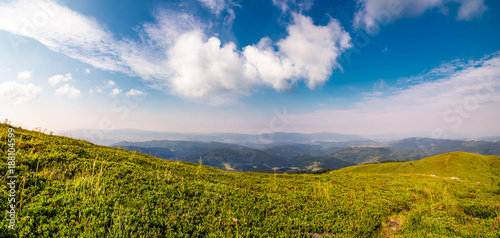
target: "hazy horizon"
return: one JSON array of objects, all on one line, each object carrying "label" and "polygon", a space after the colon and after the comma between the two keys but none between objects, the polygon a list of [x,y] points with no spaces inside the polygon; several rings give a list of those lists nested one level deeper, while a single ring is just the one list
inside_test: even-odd
[{"label": "hazy horizon", "polygon": [[58,133],[63,133],[83,128],[99,131],[122,128],[153,131],[191,133],[231,133],[256,134],[278,132],[314,133],[325,132],[360,135],[364,137],[402,135],[409,137],[452,138],[474,138],[500,135],[500,30],[500,2],[479,0],[418,2],[380,0],[330,1],[297,0],[262,0],[250,1],[236,0],[142,1],[138,2],[98,1],[12,0],[0,4],[0,119],[31,129],[37,127]]}]

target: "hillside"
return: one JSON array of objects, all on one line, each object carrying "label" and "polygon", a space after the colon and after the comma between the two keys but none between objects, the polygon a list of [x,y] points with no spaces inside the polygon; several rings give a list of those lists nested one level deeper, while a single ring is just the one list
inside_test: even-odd
[{"label": "hillside", "polygon": [[[317,159],[316,164],[321,163],[326,166],[323,160],[327,158],[333,158],[356,164],[361,164],[388,161],[407,161],[418,160],[430,156],[456,151],[461,151],[487,155],[500,155],[500,142],[474,141],[468,141],[422,138],[409,138],[388,143],[374,143],[374,141],[366,140],[331,142],[319,141],[315,139],[326,139],[336,137],[340,139],[357,138],[352,136],[345,137],[340,134],[328,133],[307,134],[293,133],[276,133],[267,136],[276,139],[277,143],[270,143],[264,144],[254,143],[244,144],[246,146],[218,142],[196,141],[154,140],[139,142],[132,142],[122,141],[111,146],[144,153],[166,159],[193,162],[198,162],[200,156],[209,155],[211,161],[220,161],[209,165],[225,169],[234,167],[222,165],[222,163],[235,164],[243,164],[241,172],[251,167],[261,167],[261,164],[250,161],[242,162],[240,156],[242,149],[236,149],[240,152],[233,155],[234,148],[245,148],[246,154],[259,154],[259,158],[268,158],[273,160],[280,161],[278,157],[287,160],[300,155],[310,155],[309,159]],[[297,167],[289,163],[275,163],[280,167]],[[346,166],[338,166],[342,163],[336,163],[325,168],[334,169]],[[216,134],[221,141],[224,134],[230,137],[237,135],[221,133]],[[312,144],[295,143],[291,141],[307,141]],[[200,140],[211,138],[204,134]],[[225,157],[216,157],[217,153]],[[275,166],[263,166],[268,169]],[[311,167],[307,165],[299,168]],[[273,163],[267,160],[267,164]],[[289,138],[286,143],[287,135]]]},{"label": "hillside", "polygon": [[234,147],[235,145],[217,142],[188,141],[162,140],[152,140],[154,141],[136,142],[132,142],[124,141],[111,145],[113,147],[123,148],[125,149],[129,148],[134,148],[133,152],[137,150],[134,149],[140,148],[145,151],[149,151],[150,148],[155,148],[156,152],[164,154],[170,154],[170,157],[158,157],[167,159],[172,157],[179,156],[207,151],[215,149]]},{"label": "hillside", "polygon": [[135,152],[142,153],[153,156],[158,158],[162,158],[167,159],[172,158],[176,156],[176,153],[170,150],[170,149],[158,147],[146,147],[126,146],[117,146],[116,148],[122,149]]},{"label": "hillside", "polygon": [[[156,140],[157,141],[135,142],[121,142],[113,145],[113,147],[146,154],[160,158],[178,161],[197,163],[218,168],[233,171],[274,171],[271,169],[277,167],[283,170],[294,170],[291,168],[311,171],[321,169],[336,169],[354,165],[354,163],[336,159],[330,156],[312,156],[305,153],[317,153],[321,154],[321,147],[316,145],[299,144],[289,145],[273,146],[267,147],[261,150],[247,147],[215,142],[178,141]],[[303,157],[307,155],[307,160]]]},{"label": "hillside", "polygon": [[178,157],[175,159],[182,161],[197,163],[201,160],[203,165],[217,167],[221,169],[241,171],[259,167],[273,168],[274,167],[283,167],[288,165],[287,161],[284,158],[266,153],[252,148],[239,146],[235,147],[222,149],[216,149],[208,151]]},{"label": "hillside", "polygon": [[348,148],[332,152],[327,155],[346,161],[353,163],[358,163],[376,162],[393,159],[391,156],[391,151],[387,149],[383,148],[359,147],[355,147],[351,148]]},{"label": "hillside", "polygon": [[289,159],[300,154],[307,154],[314,153],[320,150],[322,150],[322,146],[308,145],[295,144],[293,145],[289,145],[273,146],[261,149],[264,151],[264,152]]},{"label": "hillside", "polygon": [[387,148],[394,151],[415,150],[422,152],[426,155],[429,156],[441,154],[456,151],[460,151],[480,154],[487,155],[495,155],[500,156],[500,142],[476,141],[448,140],[446,139],[417,138],[409,138],[401,140],[391,143],[392,144]]},{"label": "hillside", "polygon": [[380,173],[395,174],[393,173],[407,174],[411,173],[420,174],[434,175],[447,178],[454,177],[464,181],[475,182],[479,182],[483,184],[487,184],[496,185],[500,180],[500,157],[496,156],[487,156],[464,152],[451,152],[444,154],[438,155],[411,162],[384,163],[373,165],[362,165],[345,168],[341,172],[366,173]]},{"label": "hillside", "polygon": [[[388,166],[393,164],[362,165],[319,175],[309,174],[266,174],[233,172],[191,163],[170,161],[120,149],[94,145],[89,142],[14,128],[16,155],[16,182],[15,201],[17,217],[16,232],[8,229],[9,222],[3,215],[0,221],[0,236],[5,237],[318,237],[475,237],[500,237],[500,193],[498,186],[433,177],[421,174],[382,171],[380,166]],[[2,176],[0,206],[8,207],[7,163],[1,163],[0,170]],[[9,125],[0,124],[0,157],[7,158]],[[462,154],[458,154],[449,160],[449,170],[460,168],[461,163],[474,164],[470,157],[462,158]],[[377,173],[352,170],[371,166],[380,167]],[[482,176],[481,167],[472,171],[478,178]],[[427,158],[429,166],[434,163],[433,158]]]},{"label": "hillside", "polygon": [[288,161],[293,167],[297,167],[303,170],[315,171],[322,169],[338,169],[346,167],[356,165],[353,163],[337,159],[333,157],[321,156],[313,156],[306,154],[300,154],[295,156]]}]

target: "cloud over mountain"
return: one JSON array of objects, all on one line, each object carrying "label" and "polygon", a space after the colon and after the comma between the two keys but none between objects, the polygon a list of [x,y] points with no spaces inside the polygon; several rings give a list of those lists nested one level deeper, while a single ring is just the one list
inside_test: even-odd
[{"label": "cloud over mountain", "polygon": [[[258,87],[271,87],[277,90],[284,90],[300,80],[304,80],[310,89],[320,86],[330,78],[334,69],[340,67],[337,60],[341,53],[351,47],[349,35],[337,20],[333,19],[325,26],[315,25],[309,17],[296,13],[288,26],[288,35],[274,44],[265,36],[258,44],[246,46],[239,50],[233,42],[223,42],[216,36],[208,36],[209,28],[190,14],[168,10],[158,11],[155,16],[155,22],[143,24],[137,30],[140,40],[133,40],[125,37],[119,38],[100,24],[97,20],[74,11],[52,0],[41,0],[36,1],[20,0],[0,4],[0,29],[18,35],[35,39],[52,50],[66,55],[103,70],[118,72],[137,77],[156,88],[181,97],[211,104],[224,104],[237,102],[240,97],[249,95]],[[220,12],[221,1],[201,1],[214,12]],[[272,71],[261,60],[276,66]],[[53,84],[62,80],[53,80]]]}]

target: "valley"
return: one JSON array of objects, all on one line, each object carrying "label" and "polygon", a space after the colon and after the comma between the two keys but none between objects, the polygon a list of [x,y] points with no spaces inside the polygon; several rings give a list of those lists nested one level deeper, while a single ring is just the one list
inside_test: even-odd
[{"label": "valley", "polygon": [[[357,164],[375,163],[390,161],[412,161],[435,155],[457,151],[468,152],[485,155],[495,155],[500,156],[500,142],[453,140],[422,138],[410,138],[388,142],[378,142],[370,140],[341,141],[333,142],[332,140],[343,138],[337,134],[327,137],[328,133],[321,133],[322,137],[311,140],[312,136],[302,135],[293,132],[287,140],[286,133],[280,133],[272,143],[263,143],[252,145],[242,143],[236,144],[218,142],[198,141],[156,140],[151,141],[135,142],[121,141],[110,146],[147,154],[164,159],[197,163],[201,160],[203,164],[227,170],[244,171],[264,171],[261,169],[271,172],[273,168],[279,172],[296,170],[315,171],[323,169],[338,169]],[[362,139],[349,134],[346,138]],[[306,141],[302,138],[308,138],[308,143],[296,143]],[[329,141],[320,141],[316,139],[323,139]]]}]

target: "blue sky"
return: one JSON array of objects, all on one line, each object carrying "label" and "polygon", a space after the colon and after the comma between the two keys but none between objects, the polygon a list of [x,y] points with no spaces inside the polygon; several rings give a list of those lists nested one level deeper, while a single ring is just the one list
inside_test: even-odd
[{"label": "blue sky", "polygon": [[0,116],[27,128],[40,127],[59,132],[80,128],[99,129],[127,128],[182,132],[237,132],[255,134],[272,131],[304,132],[334,132],[366,135],[397,134],[438,137],[499,135],[500,131],[500,29],[500,3],[496,1],[470,0],[425,0],[419,1],[385,0],[321,1],[301,0],[271,0],[95,1],[16,0],[0,1]]}]

